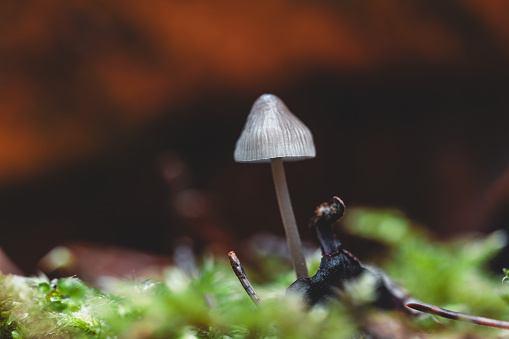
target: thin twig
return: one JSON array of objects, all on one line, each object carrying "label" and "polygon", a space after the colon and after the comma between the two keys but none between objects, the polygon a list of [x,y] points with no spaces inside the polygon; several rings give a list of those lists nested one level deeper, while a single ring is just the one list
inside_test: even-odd
[{"label": "thin twig", "polygon": [[484,326],[502,329],[509,329],[509,322],[471,315],[456,312],[445,309],[432,305],[420,302],[413,302],[405,304],[407,307],[423,312],[436,315],[442,317],[455,320],[468,322]]},{"label": "thin twig", "polygon": [[246,292],[255,304],[258,306],[264,305],[262,300],[252,286],[246,275],[242,266],[239,260],[234,251],[229,251],[228,255],[232,268]]}]

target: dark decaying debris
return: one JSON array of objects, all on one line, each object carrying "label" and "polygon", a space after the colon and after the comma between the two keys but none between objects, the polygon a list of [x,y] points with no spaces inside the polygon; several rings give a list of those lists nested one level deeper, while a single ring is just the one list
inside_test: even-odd
[{"label": "dark decaying debris", "polygon": [[339,197],[333,197],[329,203],[324,203],[317,207],[310,225],[315,228],[322,253],[322,259],[318,270],[314,276],[309,278],[300,278],[287,288],[287,293],[297,293],[302,295],[310,307],[330,301],[340,299],[344,292],[346,285],[365,275],[369,275],[373,278],[375,291],[372,305],[382,310],[402,311],[408,314],[418,315],[422,312],[431,314],[450,319],[468,322],[479,325],[503,329],[509,329],[509,322],[455,312],[424,303],[411,297],[402,287],[397,284],[381,269],[363,264],[353,255],[344,249],[341,243],[332,231],[333,225],[344,215],[345,205]]},{"label": "dark decaying debris", "polygon": [[[318,206],[311,221],[311,227],[315,228],[322,254],[321,262],[318,270],[314,276],[298,279],[287,288],[287,293],[294,293],[302,296],[309,307],[327,303],[331,301],[349,297],[349,286],[367,276],[372,282],[368,288],[372,288],[374,292],[370,304],[379,309],[391,311],[400,311],[409,315],[417,315],[423,312],[450,319],[468,322],[479,325],[503,329],[509,329],[509,322],[465,314],[452,311],[424,303],[411,297],[406,290],[397,284],[381,269],[363,264],[352,254],[343,248],[342,244],[333,232],[333,225],[344,215],[345,205],[339,197],[333,197],[329,203],[324,203]],[[261,306],[263,302],[249,282],[239,261],[234,252],[230,252],[229,255],[233,270],[248,294],[256,305]],[[372,328],[363,333],[363,338],[379,338],[379,330]],[[390,338],[400,338],[394,336]]]},{"label": "dark decaying debris", "polygon": [[411,313],[416,312],[404,306],[411,299],[402,288],[395,283],[380,269],[362,264],[356,257],[346,250],[333,232],[332,227],[344,215],[345,205],[339,197],[333,197],[329,203],[324,203],[317,207],[310,225],[315,228],[322,253],[322,259],[318,270],[313,277],[297,279],[287,290],[288,293],[298,293],[302,295],[310,307],[315,305],[338,299],[346,285],[365,274],[373,275],[375,283],[375,294],[373,302],[374,306],[387,310],[399,310]]}]

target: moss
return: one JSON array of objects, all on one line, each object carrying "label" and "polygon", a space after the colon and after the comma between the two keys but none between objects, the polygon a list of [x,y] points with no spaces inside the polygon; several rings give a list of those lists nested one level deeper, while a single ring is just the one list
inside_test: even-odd
[{"label": "moss", "polygon": [[[280,270],[273,258],[262,257],[260,265],[269,262],[262,270],[272,278],[272,282],[254,286],[266,304],[262,308],[256,307],[245,293],[232,271],[225,254],[224,258],[204,258],[198,274],[190,275],[174,267],[167,267],[163,279],[156,281],[123,280],[103,277],[100,289],[86,285],[75,276],[51,281],[44,277],[24,277],[0,274],[0,338],[191,338],[242,338],[249,337],[272,338],[351,338],[357,333],[388,330],[409,333],[427,332],[443,338],[457,338],[467,334],[473,337],[502,337],[503,331],[483,328],[475,325],[445,320],[440,324],[429,317],[409,319],[397,313],[381,312],[361,308],[361,304],[344,298],[345,302],[307,310],[300,299],[285,296],[286,288],[294,281],[292,270]],[[415,226],[399,212],[358,209],[349,211],[345,225],[350,232],[384,243],[389,250],[386,256],[377,259],[375,264],[382,267],[394,279],[422,301],[463,312],[501,319],[509,319],[509,291],[507,283],[502,283],[503,274],[496,276],[485,269],[486,262],[504,246],[506,238],[499,232],[483,238],[466,238],[448,242],[438,242],[423,230]],[[321,256],[316,254],[307,259],[312,273],[316,270]],[[355,254],[355,249],[343,245]]]}]

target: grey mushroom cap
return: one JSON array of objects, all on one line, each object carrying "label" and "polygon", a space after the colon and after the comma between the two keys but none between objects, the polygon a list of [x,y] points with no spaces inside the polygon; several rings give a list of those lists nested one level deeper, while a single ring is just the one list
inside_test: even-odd
[{"label": "grey mushroom cap", "polygon": [[285,161],[293,161],[314,158],[316,154],[315,148],[311,131],[289,110],[280,98],[272,94],[264,94],[255,101],[249,114],[245,125],[235,147],[234,158],[235,162],[269,162],[273,158],[281,158]]}]

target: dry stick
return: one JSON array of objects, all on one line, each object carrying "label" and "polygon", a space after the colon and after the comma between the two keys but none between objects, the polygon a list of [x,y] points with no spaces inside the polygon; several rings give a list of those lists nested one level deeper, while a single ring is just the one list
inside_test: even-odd
[{"label": "dry stick", "polygon": [[509,329],[509,322],[494,319],[471,315],[456,312],[445,309],[432,305],[420,302],[412,302],[406,304],[406,306],[413,309],[418,311],[436,315],[442,317],[455,320],[468,322],[484,326],[497,328],[502,329]]},{"label": "dry stick", "polygon": [[305,259],[302,249],[301,241],[291,203],[284,171],[282,159],[280,158],[274,158],[270,160],[277,198],[285,231],[290,252],[294,268],[296,272],[297,278],[308,277],[308,274]]},{"label": "dry stick", "polygon": [[252,286],[246,275],[242,266],[239,260],[234,251],[229,251],[228,255],[232,268],[246,292],[255,304],[260,307],[264,304],[262,300]]}]

